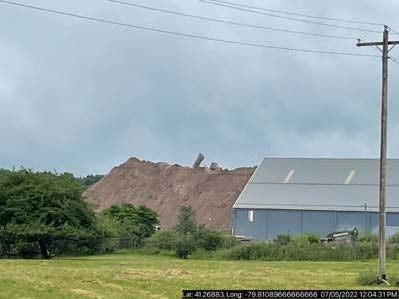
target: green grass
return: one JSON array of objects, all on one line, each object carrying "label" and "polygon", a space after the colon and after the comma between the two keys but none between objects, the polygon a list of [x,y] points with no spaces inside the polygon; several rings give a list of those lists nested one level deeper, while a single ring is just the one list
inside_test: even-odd
[{"label": "green grass", "polygon": [[[288,289],[301,289],[365,288],[356,283],[359,272],[377,268],[377,261],[361,262],[279,262],[233,261],[180,260],[172,257],[162,256],[151,256],[132,253],[66,259],[56,259],[48,261],[38,260],[0,260],[0,298],[140,298],[180,298],[182,289]],[[399,273],[399,261],[388,261],[388,273],[394,274]],[[373,288],[384,288],[381,286]]]}]

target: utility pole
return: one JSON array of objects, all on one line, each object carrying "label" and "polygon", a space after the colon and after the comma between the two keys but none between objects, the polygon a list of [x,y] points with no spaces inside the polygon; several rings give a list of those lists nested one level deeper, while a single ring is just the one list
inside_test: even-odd
[{"label": "utility pole", "polygon": [[[381,135],[380,158],[380,171],[379,194],[379,279],[385,282],[387,281],[386,270],[386,251],[385,230],[386,214],[385,210],[386,198],[386,169],[387,147],[387,107],[388,67],[389,53],[395,45],[399,44],[399,41],[389,41],[389,27],[385,24],[383,35],[383,42],[360,42],[356,43],[358,47],[371,46],[376,46],[382,53],[382,95],[381,118]],[[389,45],[393,46],[389,49]],[[382,45],[382,49],[378,47]]]}]

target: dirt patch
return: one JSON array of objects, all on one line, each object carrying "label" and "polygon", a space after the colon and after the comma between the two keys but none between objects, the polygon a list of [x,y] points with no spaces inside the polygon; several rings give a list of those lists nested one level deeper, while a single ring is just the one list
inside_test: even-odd
[{"label": "dirt patch", "polygon": [[97,283],[97,280],[95,279],[85,279],[80,282],[84,283]]},{"label": "dirt patch", "polygon": [[177,276],[187,275],[191,275],[192,273],[188,271],[181,269],[175,268],[171,268],[173,269],[169,269],[167,272],[168,275]]},{"label": "dirt patch", "polygon": [[151,271],[126,271],[121,273],[123,274],[121,275],[126,276],[132,276],[144,278],[149,277],[151,277],[153,274],[149,272]]},{"label": "dirt patch", "polygon": [[254,171],[256,167],[240,168],[232,170],[211,170],[207,168],[200,168],[196,169],[163,163],[154,163],[140,160],[136,158],[130,158],[129,160],[114,169],[100,181],[87,190],[84,194],[87,201],[95,206],[98,212],[114,204],[129,203],[136,205],[144,205],[154,210],[159,214],[161,225],[165,227],[171,227],[175,225],[177,220],[177,211],[179,206],[192,206],[196,213],[198,222],[219,229],[227,231],[231,229],[231,223],[232,207],[238,196]]}]

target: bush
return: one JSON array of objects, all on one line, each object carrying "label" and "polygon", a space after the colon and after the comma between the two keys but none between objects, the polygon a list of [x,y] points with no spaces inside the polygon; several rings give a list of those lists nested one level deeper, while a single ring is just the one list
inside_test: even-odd
[{"label": "bush", "polygon": [[221,249],[228,249],[238,245],[241,244],[241,241],[237,238],[234,236],[227,234],[222,234],[223,238],[223,242],[221,246]]},{"label": "bush", "polygon": [[399,233],[397,233],[393,234],[388,240],[388,243],[393,244],[399,244]]},{"label": "bush", "polygon": [[307,243],[311,244],[319,243],[319,237],[316,235],[312,233],[302,233],[293,238],[293,241],[299,243],[304,243],[309,242]]},{"label": "bush", "polygon": [[376,258],[378,255],[378,248],[377,244],[371,243],[365,243],[352,245],[338,245],[335,247],[327,246],[317,243],[310,244],[309,240],[305,238],[300,238],[296,241],[293,241],[286,245],[281,245],[274,243],[261,242],[237,246],[223,252],[222,257],[223,259],[234,260],[250,260],[287,261],[338,261],[361,260],[366,260]]},{"label": "bush", "polygon": [[145,246],[146,248],[163,250],[174,251],[176,250],[177,244],[179,237],[176,231],[174,230],[162,230],[157,232],[152,236],[145,241]]},{"label": "bush", "polygon": [[192,235],[191,234],[188,234],[184,235],[180,235],[177,242],[176,247],[176,256],[181,259],[187,259],[188,255],[189,255],[195,251],[196,247],[196,243]]},{"label": "bush", "polygon": [[[361,285],[362,286],[373,286],[378,285],[383,283],[379,278],[378,273],[372,270],[373,269],[368,269],[370,270],[363,272],[359,273],[359,274],[356,280],[357,284]],[[395,285],[398,286],[399,282],[398,277],[395,275],[387,275],[388,281],[391,285]]]},{"label": "bush", "polygon": [[357,242],[370,242],[377,243],[378,241],[378,235],[370,233],[365,233],[367,234],[363,234],[358,237]]},{"label": "bush", "polygon": [[365,286],[369,286],[378,285],[379,283],[379,281],[378,274],[370,269],[368,271],[359,273],[358,278],[357,276],[356,282],[358,285]]},{"label": "bush", "polygon": [[[177,257],[185,259],[188,255],[193,253],[197,250],[212,251],[222,248],[229,248],[237,244],[237,239],[231,236],[227,237],[221,232],[208,228],[203,225],[199,225],[196,221],[194,210],[189,206],[179,208],[178,222],[173,232],[176,241],[175,248]],[[168,243],[166,247],[164,246],[159,237],[148,241],[152,245],[160,249],[173,248],[172,244]]]},{"label": "bush", "polygon": [[195,240],[197,241],[196,248],[201,249],[203,249],[207,251],[213,251],[219,248],[221,248],[224,242],[224,237],[222,233],[218,231],[212,230],[204,227],[200,227],[196,232],[194,236]]},{"label": "bush", "polygon": [[[154,253],[165,251],[175,251],[178,257],[187,258],[188,255],[198,250],[201,251],[214,251],[223,248],[230,248],[238,244],[239,241],[236,238],[208,228],[200,227],[199,228],[194,235],[189,234],[181,235],[175,230],[161,230],[145,240],[145,248]],[[187,253],[183,252],[187,251]]]},{"label": "bush", "polygon": [[277,244],[282,245],[286,245],[291,242],[291,236],[288,234],[279,234],[274,241]]},{"label": "bush", "polygon": [[399,244],[388,244],[387,249],[387,256],[388,258],[396,260],[399,259]]},{"label": "bush", "polygon": [[237,246],[225,251],[223,255],[223,259],[234,260],[279,260],[278,255],[279,253],[275,250],[283,247],[272,243],[258,242],[259,243],[245,244]]}]

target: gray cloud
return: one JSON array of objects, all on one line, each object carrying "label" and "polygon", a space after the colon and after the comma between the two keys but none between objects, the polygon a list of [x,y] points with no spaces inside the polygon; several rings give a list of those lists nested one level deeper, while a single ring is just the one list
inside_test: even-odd
[{"label": "gray cloud", "polygon": [[[227,167],[257,164],[263,156],[295,156],[378,157],[380,82],[380,60],[376,58],[344,57],[243,47],[146,32],[0,5],[0,137],[3,142],[0,151],[1,167],[24,166],[39,169],[54,169],[82,174],[104,172],[131,156],[157,161],[165,161],[189,165],[199,151]],[[60,1],[40,0],[35,5],[157,28],[243,41],[300,48],[374,54],[378,53],[376,49],[357,49],[354,41],[324,39],[242,28],[205,22],[120,6],[101,0],[79,1]],[[284,10],[350,19],[383,22],[399,27],[395,14],[399,7],[397,1],[384,1],[384,5],[370,0],[321,2],[315,0],[282,2],[277,0],[265,2],[253,0],[252,4]],[[272,27],[360,37],[366,40],[381,39],[378,34],[353,32],[298,23],[211,6],[195,0],[183,1],[136,1],[132,2],[205,16],[216,17]],[[394,137],[399,125],[397,96],[399,89],[394,83],[398,78],[399,65],[392,64],[390,83],[390,156],[399,156],[399,144]]]}]

